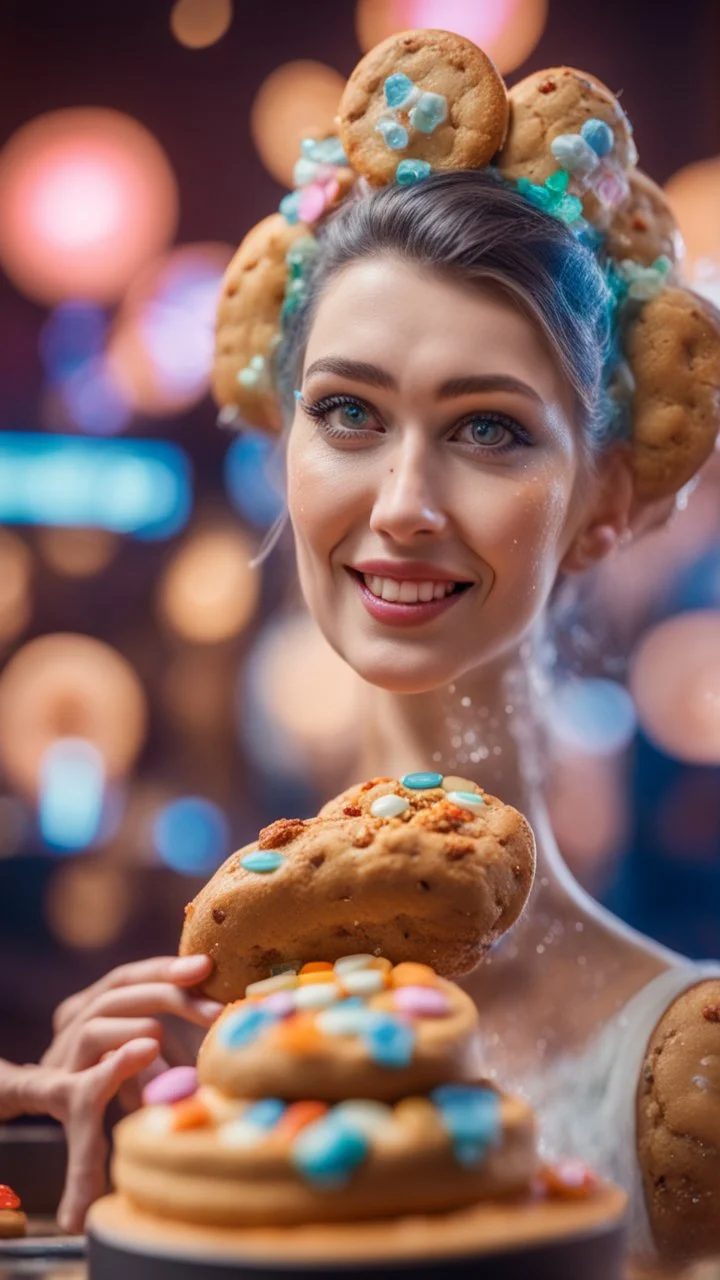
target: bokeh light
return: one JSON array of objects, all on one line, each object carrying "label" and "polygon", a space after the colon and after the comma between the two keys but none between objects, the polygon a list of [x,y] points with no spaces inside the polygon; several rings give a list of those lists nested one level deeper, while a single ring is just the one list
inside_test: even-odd
[{"label": "bokeh light", "polygon": [[106,302],[117,300],[137,270],[164,250],[174,234],[178,215],[178,194],[174,175],[161,145],[143,125],[127,115],[105,108],[73,108],[42,115],[19,129],[0,152],[0,261],[17,288],[39,303],[54,303],[66,298]]},{"label": "bokeh light", "polygon": [[720,764],[720,611],[707,609],[685,612],[662,622],[644,636],[633,657],[630,673],[630,684],[643,730],[660,749],[672,757],[695,764]]},{"label": "bokeh light", "polygon": [[0,642],[7,642],[16,639],[28,625],[32,611],[31,591],[32,557],[30,550],[18,536],[6,530],[0,529]]},{"label": "bokeh light", "polygon": [[356,12],[356,31],[361,48],[366,51],[382,40],[398,32],[418,28],[438,28],[464,36],[480,46],[495,62],[501,72],[505,74],[520,66],[530,55],[542,35],[547,16],[548,0],[358,0]]},{"label": "bokeh light", "polygon": [[611,755],[624,749],[632,739],[636,726],[636,715],[632,698],[626,689],[616,681],[603,678],[572,678],[554,690],[549,709],[550,727],[554,737],[567,749],[576,750],[589,755]]},{"label": "bokeh light", "polygon": [[40,762],[38,813],[40,830],[45,842],[55,850],[65,852],[84,849],[96,839],[101,827],[105,789],[105,769],[102,755],[93,744],[79,738],[58,738],[48,746]]},{"label": "bokeh light", "polygon": [[54,572],[72,578],[91,577],[105,569],[112,561],[120,545],[117,537],[103,530],[62,528],[39,528],[36,534],[37,546],[44,561]]},{"label": "bokeh light", "polygon": [[263,529],[271,526],[281,513],[285,505],[282,480],[282,468],[277,444],[259,432],[248,429],[243,431],[233,442],[227,452],[224,464],[224,477],[227,492],[233,506],[246,521],[255,527]]},{"label": "bokeh light", "polygon": [[218,806],[201,797],[187,796],[176,800],[164,807],[157,816],[153,825],[154,844],[159,856],[165,864],[182,874],[201,875],[212,872],[230,853],[230,835],[227,820]]},{"label": "bokeh light", "polygon": [[300,151],[300,141],[307,136],[324,136],[335,132],[335,118],[345,82],[342,76],[330,66],[314,61],[300,60],[284,64],[271,73],[262,84],[253,102],[250,123],[252,138],[261,159],[267,170],[284,186],[293,186],[293,170]]},{"label": "bokeh light", "polygon": [[100,355],[104,347],[108,330],[108,317],[104,309],[89,302],[71,300],[60,304],[53,310],[45,322],[40,333],[39,348],[45,371],[52,380],[64,379],[74,373],[87,361]]},{"label": "bokeh light", "polygon": [[170,720],[183,731],[197,736],[203,734],[215,735],[228,721],[228,687],[233,683],[234,659],[229,657],[227,663],[222,661],[217,651],[205,647],[185,646],[171,660],[163,673],[160,687],[164,707]]},{"label": "bokeh light", "polygon": [[549,805],[553,829],[564,856],[587,884],[597,867],[607,872],[607,864],[620,849],[627,835],[628,813],[625,772],[619,756],[586,753],[562,744],[554,759],[549,798]]},{"label": "bokeh light", "polygon": [[220,40],[230,27],[233,16],[233,7],[232,0],[176,0],[170,15],[170,26],[173,34],[180,44],[192,49],[206,48]]},{"label": "bokeh light", "polygon": [[12,857],[19,853],[22,849],[28,834],[31,822],[31,816],[28,807],[18,796],[0,795],[0,860]]},{"label": "bokeh light", "polygon": [[686,244],[686,258],[685,267],[689,280],[698,286],[709,285],[708,296],[720,306],[720,219],[717,212],[720,207],[720,158],[712,158],[687,165],[676,173],[666,184],[665,190],[678,222]]},{"label": "bokeh light", "polygon": [[114,648],[89,636],[64,633],[38,637],[24,646],[9,660],[0,677],[0,760],[11,782],[20,790],[34,796],[38,791],[42,763],[49,748],[60,738],[79,738],[93,745],[101,755],[109,778],[120,777],[131,767],[144,741],[147,723],[147,708],[143,688],[132,666]]},{"label": "bokeh light", "polygon": [[128,918],[132,902],[130,882],[126,873],[106,860],[84,859],[70,862],[58,868],[48,886],[44,903],[45,915],[52,933],[62,943],[74,949],[99,949],[116,941],[122,933]]},{"label": "bokeh light", "polygon": [[81,430],[98,435],[112,435],[125,429],[133,418],[133,410],[129,401],[114,377],[108,361],[103,355],[90,359],[71,372],[60,384],[60,400],[70,423]]},{"label": "bokeh light", "polygon": [[152,416],[170,415],[191,408],[207,391],[214,346],[215,315],[223,274],[233,252],[229,245],[208,243],[184,246],[174,251],[143,274],[126,296],[108,347],[109,370],[118,394],[138,412]]},{"label": "bokeh light", "polygon": [[191,535],[179,549],[168,565],[159,589],[159,609],[166,622],[185,639],[196,643],[211,644],[226,640],[243,630],[253,615],[258,602],[260,582],[258,573],[250,567],[253,551],[251,544],[239,529],[203,529]]},{"label": "bokeh light", "polygon": [[321,777],[326,771],[341,770],[356,749],[358,729],[361,714],[360,687],[357,677],[329,645],[310,618],[303,613],[277,623],[272,623],[260,634],[245,670],[244,684],[240,692],[238,715],[249,750],[262,766],[297,777]]}]

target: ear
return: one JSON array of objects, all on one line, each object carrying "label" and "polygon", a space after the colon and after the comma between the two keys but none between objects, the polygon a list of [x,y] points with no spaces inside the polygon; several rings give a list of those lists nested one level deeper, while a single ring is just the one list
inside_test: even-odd
[{"label": "ear", "polygon": [[568,573],[581,572],[612,553],[630,535],[634,496],[634,486],[630,450],[625,446],[620,445],[615,447],[601,459],[590,486],[581,523],[560,565],[561,571]]}]

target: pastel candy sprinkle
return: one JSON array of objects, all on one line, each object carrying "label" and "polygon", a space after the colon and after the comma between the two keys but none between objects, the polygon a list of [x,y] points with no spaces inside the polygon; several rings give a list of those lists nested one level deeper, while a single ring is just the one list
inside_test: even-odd
[{"label": "pastel candy sprinkle", "polygon": [[284,1112],[286,1104],[277,1098],[264,1098],[253,1104],[245,1111],[243,1118],[247,1122],[264,1129],[269,1129],[273,1128]]},{"label": "pastel candy sprinkle", "polygon": [[464,1166],[475,1167],[482,1163],[489,1147],[496,1141],[500,1131],[500,1104],[498,1096],[493,1090],[480,1086],[458,1085],[444,1085],[432,1091],[431,1098],[439,1110],[444,1125],[452,1137],[454,1153],[457,1161]]},{"label": "pastel candy sprinkle", "polygon": [[300,219],[299,216],[299,205],[300,199],[299,192],[293,191],[285,195],[280,202],[279,211],[290,225],[296,225]]},{"label": "pastel candy sprinkle", "polygon": [[227,1016],[221,1023],[218,1034],[222,1044],[229,1049],[241,1048],[250,1043],[274,1020],[262,1005],[252,1005]]},{"label": "pastel candy sprinkle", "polygon": [[319,1186],[330,1188],[343,1186],[349,1179],[353,1171],[365,1159],[368,1149],[368,1139],[357,1129],[334,1118],[334,1111],[307,1126],[301,1131],[292,1147],[291,1156],[292,1161],[301,1174],[309,1181]]},{"label": "pastel candy sprinkle", "polygon": [[378,1064],[391,1069],[405,1068],[412,1061],[415,1043],[415,1031],[409,1026],[391,1014],[374,1013],[362,1033],[362,1039],[372,1059]]},{"label": "pastel candy sprinkle", "polygon": [[568,173],[586,176],[599,166],[599,155],[581,134],[562,134],[555,137],[550,144],[550,149],[553,155]]},{"label": "pastel candy sprinkle", "polygon": [[478,789],[475,783],[470,780],[454,775],[448,775],[442,778],[442,786],[445,791],[465,791],[474,794],[478,794]]},{"label": "pastel candy sprinkle", "polygon": [[597,118],[593,118],[584,122],[580,131],[581,137],[596,153],[600,157],[607,156],[614,146],[614,133],[610,126],[605,122]]},{"label": "pastel candy sprinkle", "polygon": [[269,996],[277,992],[289,991],[294,989],[298,984],[297,977],[295,973],[290,970],[250,984],[246,988],[246,997],[262,997]]},{"label": "pastel candy sprinkle", "polygon": [[370,1140],[390,1124],[394,1118],[392,1108],[385,1103],[373,1100],[360,1100],[352,1099],[337,1104],[333,1110],[333,1117],[358,1131]]},{"label": "pastel candy sprinkle", "polygon": [[447,100],[443,95],[432,92],[423,92],[417,102],[410,111],[409,119],[412,126],[425,134],[431,134],[447,117]]},{"label": "pastel candy sprinkle", "polygon": [[301,976],[308,973],[329,972],[333,971],[333,964],[327,961],[313,961],[305,963],[301,966],[300,971]]},{"label": "pastel candy sprinkle", "polygon": [[347,158],[339,138],[334,136],[319,140],[308,138],[303,139],[301,143],[301,152],[302,156],[319,164],[334,166],[342,166],[347,164]]},{"label": "pastel candy sprinkle", "polygon": [[413,790],[425,790],[438,788],[442,786],[442,775],[432,772],[413,772],[405,775],[401,780],[401,784],[408,789]]},{"label": "pastel candy sprinkle", "polygon": [[294,994],[288,990],[283,990],[275,993],[266,998],[263,1003],[263,1009],[274,1017],[282,1019],[287,1017],[294,1013],[296,1008],[296,1002]]},{"label": "pastel candy sprinkle", "polygon": [[299,987],[295,993],[295,1002],[297,1010],[324,1009],[335,1003],[340,999],[341,993],[336,983],[317,983]]},{"label": "pastel candy sprinkle", "polygon": [[179,1066],[165,1071],[157,1076],[146,1085],[142,1093],[143,1105],[169,1104],[177,1102],[192,1096],[197,1091],[198,1085],[197,1070],[190,1066]]},{"label": "pastel candy sprinkle", "polygon": [[262,850],[258,849],[243,856],[240,860],[240,864],[245,870],[261,874],[265,874],[274,872],[284,865],[286,860],[284,856],[275,850]]},{"label": "pastel candy sprinkle", "polygon": [[459,791],[453,791],[446,794],[448,801],[460,807],[464,807],[473,811],[481,811],[486,806],[483,797],[478,793]]},{"label": "pastel candy sprinkle", "polygon": [[430,966],[415,962],[405,961],[395,966],[392,971],[391,978],[391,985],[397,988],[405,986],[418,986],[437,987],[437,976],[435,972]]},{"label": "pastel candy sprinkle", "polygon": [[366,997],[377,993],[385,989],[386,985],[385,974],[379,969],[362,969],[343,974],[342,984],[347,994]]},{"label": "pastel candy sprinkle", "polygon": [[237,381],[242,385],[249,389],[254,389],[262,385],[266,375],[265,360],[263,356],[255,354],[244,368],[239,371],[237,375]]},{"label": "pastel candy sprinkle", "polygon": [[158,1104],[147,1107],[143,1114],[143,1126],[148,1133],[156,1135],[165,1135],[172,1130],[173,1110],[172,1105]]},{"label": "pastel candy sprinkle", "polygon": [[363,1004],[359,998],[352,997],[324,1010],[317,1016],[316,1025],[322,1033],[332,1036],[339,1036],[360,1035],[367,1026],[373,1015]]},{"label": "pastel candy sprinkle", "polygon": [[391,818],[399,816],[408,810],[410,806],[407,798],[394,794],[383,795],[374,800],[371,806],[371,814],[376,817],[383,818]]},{"label": "pastel candy sprinkle", "polygon": [[400,161],[396,169],[395,174],[397,182],[401,185],[412,185],[430,175],[432,167],[429,162],[423,160],[406,158]]},{"label": "pastel candy sprinkle", "polygon": [[329,1109],[327,1104],[318,1101],[300,1100],[289,1104],[273,1132],[273,1138],[285,1142],[292,1142],[302,1130],[325,1115]]},{"label": "pastel candy sprinkle", "polygon": [[179,1101],[173,1108],[172,1125],[173,1131],[179,1132],[208,1126],[213,1118],[211,1112],[199,1094]]},{"label": "pastel candy sprinkle", "polygon": [[405,73],[397,72],[386,78],[384,85],[384,94],[387,105],[391,108],[402,107],[413,97],[416,91],[412,81]]},{"label": "pastel candy sprinkle", "polygon": [[219,1142],[224,1146],[240,1149],[248,1149],[259,1144],[283,1117],[287,1106],[278,1099],[266,1098],[248,1107],[240,1117],[221,1126],[217,1132]]},{"label": "pastel candy sprinkle", "polygon": [[392,150],[401,150],[408,146],[409,136],[407,129],[400,123],[391,119],[381,119],[376,127],[386,145]]},{"label": "pastel candy sprinkle", "polygon": [[318,171],[318,166],[317,162],[302,155],[296,162],[293,171],[293,185],[296,187],[302,187],[312,182],[316,179]]},{"label": "pastel candy sprinkle", "polygon": [[298,211],[299,219],[307,223],[312,223],[319,219],[327,207],[328,199],[324,187],[319,183],[313,183],[302,189],[298,204]]},{"label": "pastel candy sprinkle", "polygon": [[339,958],[334,965],[334,969],[335,973],[341,976],[359,969],[370,968],[375,957],[368,953],[359,953]]},{"label": "pastel candy sprinkle", "polygon": [[437,988],[407,985],[396,989],[393,993],[393,1003],[400,1012],[414,1017],[439,1017],[446,1016],[450,1011],[450,1002],[445,992]]}]

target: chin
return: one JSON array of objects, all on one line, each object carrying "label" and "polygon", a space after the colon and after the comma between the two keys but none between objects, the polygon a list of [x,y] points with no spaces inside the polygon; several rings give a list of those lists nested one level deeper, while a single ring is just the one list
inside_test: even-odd
[{"label": "chin", "polygon": [[410,652],[399,646],[393,654],[372,654],[371,646],[367,646],[362,653],[346,651],[343,655],[345,659],[365,682],[393,693],[410,695],[427,693],[446,687],[462,674],[463,667],[456,662],[438,661],[439,655],[424,655]]}]

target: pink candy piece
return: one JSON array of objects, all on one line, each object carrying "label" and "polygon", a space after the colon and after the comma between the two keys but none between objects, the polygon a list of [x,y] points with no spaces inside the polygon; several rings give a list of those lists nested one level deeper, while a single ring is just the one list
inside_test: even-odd
[{"label": "pink candy piece", "polygon": [[320,183],[313,183],[305,188],[301,189],[299,195],[298,213],[301,221],[308,223],[313,223],[324,213],[327,203],[325,188]]},{"label": "pink candy piece", "polygon": [[144,1105],[171,1104],[193,1096],[198,1088],[197,1070],[193,1067],[187,1066],[179,1066],[168,1070],[159,1075],[149,1082],[143,1091],[142,1100]]},{"label": "pink candy piece", "polygon": [[262,1003],[262,1010],[280,1018],[284,1018],[294,1013],[296,1007],[294,994],[289,991],[279,991],[266,998]]},{"label": "pink candy piece", "polygon": [[408,985],[395,989],[393,993],[395,1007],[404,1013],[417,1017],[439,1017],[446,1016],[450,1011],[450,1003],[445,993],[440,990],[428,987]]}]

